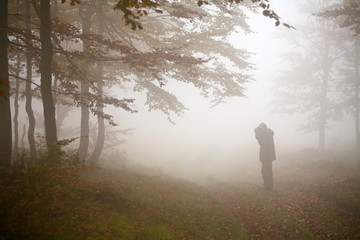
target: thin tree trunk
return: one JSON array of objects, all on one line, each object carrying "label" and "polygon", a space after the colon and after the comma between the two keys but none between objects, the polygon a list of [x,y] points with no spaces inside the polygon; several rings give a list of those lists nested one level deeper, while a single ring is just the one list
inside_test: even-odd
[{"label": "thin tree trunk", "polygon": [[59,111],[60,109],[58,104],[57,97],[56,93],[58,88],[58,74],[55,70],[54,76],[53,87],[53,97],[54,105],[56,108],[55,117],[56,115],[56,121],[57,135],[60,136],[61,136],[61,132],[60,134],[61,129],[60,127],[61,125],[59,121]]},{"label": "thin tree trunk", "polygon": [[55,113],[55,108],[53,100],[51,81],[52,83],[51,75],[52,71],[51,70],[52,57],[53,55],[51,37],[51,29],[50,6],[50,0],[40,0],[40,32],[41,50],[42,48],[41,55],[40,69],[41,77],[41,93],[42,97],[44,114],[45,124],[45,132],[47,147],[50,154],[52,148],[56,145],[57,141],[57,135]]},{"label": "thin tree trunk", "polygon": [[102,97],[103,85],[102,79],[103,67],[99,64],[98,69],[99,76],[101,76],[98,80],[97,86],[98,92],[98,98],[100,98],[98,101],[97,106],[97,110],[99,114],[97,117],[98,125],[98,131],[96,143],[93,154],[91,156],[89,160],[90,162],[94,163],[98,162],[98,161],[103,149],[105,138],[105,125],[103,115],[103,104],[101,100]]},{"label": "thin tree trunk", "polygon": [[23,127],[22,135],[20,143],[21,148],[24,149],[25,147],[25,141],[24,141],[26,134],[26,124],[24,124]]},{"label": "thin tree trunk", "polygon": [[[28,138],[30,149],[30,158],[34,160],[37,156],[37,151],[36,147],[34,134],[35,128],[35,119],[32,107],[32,91],[31,87],[32,77],[32,64],[31,53],[28,51],[26,55],[26,69],[27,67],[26,77],[27,81],[26,82],[26,103],[25,108],[29,119]],[[25,2],[26,18],[26,30],[29,35],[31,31],[30,17],[31,18],[30,4],[30,0],[26,0]],[[30,46],[31,44],[30,39],[26,44]]]},{"label": "thin tree trunk", "polygon": [[325,136],[327,117],[328,105],[328,101],[327,97],[328,89],[329,73],[330,69],[329,56],[330,42],[327,36],[325,36],[324,44],[323,61],[323,76],[321,86],[320,112],[319,131],[319,149],[322,149],[321,150],[325,148]]},{"label": "thin tree trunk", "polygon": [[[13,117],[14,125],[14,136],[13,151],[12,155],[14,159],[18,158],[19,138],[18,122],[19,104],[18,105],[19,99],[19,93],[20,83],[19,79],[20,73],[20,52],[18,49],[16,54],[17,58],[16,69],[15,75],[16,77],[15,84],[15,88],[14,107],[14,119]],[[19,0],[16,1],[16,5],[18,12],[17,12],[19,15],[19,9],[20,7]]]},{"label": "thin tree trunk", "polygon": [[89,132],[90,134],[89,127],[89,99],[87,93],[89,93],[89,84],[83,81],[81,83],[81,124],[80,141],[78,153],[79,153],[80,158],[86,158],[88,152],[89,140]]},{"label": "thin tree trunk", "polygon": [[[88,96],[90,88],[89,87],[89,83],[84,79],[82,79],[81,84],[81,124],[80,141],[79,148],[78,152],[80,159],[85,159],[88,153],[89,139],[89,96]],[[91,19],[94,13],[95,12],[91,9],[83,11],[81,5],[80,7],[79,14],[83,21],[82,26],[83,34],[87,34],[90,33],[91,23]],[[89,46],[87,41],[83,39],[83,52],[89,52]],[[82,70],[86,75],[88,68],[89,63],[85,63]]]},{"label": "thin tree trunk", "polygon": [[58,136],[62,136],[60,135],[63,123],[65,119],[68,115],[68,114],[71,110],[71,107],[64,105],[58,104],[56,110],[56,119],[58,134]]},{"label": "thin tree trunk", "polygon": [[[98,133],[95,147],[93,153],[89,159],[90,162],[94,163],[98,162],[99,159],[101,155],[103,149],[105,138],[105,125],[103,115],[103,105],[102,101],[103,87],[103,67],[101,62],[98,63],[97,72],[97,77],[98,75],[97,83],[98,99],[99,99],[97,103],[97,112],[100,114],[97,116],[98,126]],[[102,15],[98,15],[99,29],[98,35],[102,35],[104,30],[103,26],[103,22]]]},{"label": "thin tree trunk", "polygon": [[[60,136],[61,136],[61,126],[63,121],[65,117],[63,116],[61,116],[61,107],[57,100],[57,92],[59,81],[58,72],[56,71],[54,72],[53,91],[54,89],[53,96],[54,104],[56,108],[56,117],[57,131],[57,135]],[[58,14],[58,9],[57,0],[53,0],[53,16],[56,18]]]},{"label": "thin tree trunk", "polygon": [[19,136],[18,123],[19,103],[19,93],[20,83],[19,79],[20,73],[20,53],[21,52],[17,51],[17,60],[15,76],[16,76],[15,90],[14,105],[14,115],[13,119],[14,123],[14,140],[13,153],[13,157],[16,159],[18,156]]},{"label": "thin tree trunk", "polygon": [[359,92],[359,84],[360,80],[359,67],[359,62],[360,64],[359,57],[360,53],[359,50],[360,50],[359,46],[360,42],[358,36],[355,40],[355,59],[354,63],[355,71],[355,124],[356,144],[356,156],[359,161],[360,159],[360,119]]},{"label": "thin tree trunk", "polygon": [[7,33],[8,23],[7,19],[8,15],[8,0],[0,0],[0,113],[1,111],[0,124],[0,167],[8,168],[11,166],[12,146],[12,129],[11,122],[10,99],[9,83],[8,62],[8,55],[7,51],[9,42],[8,40]]}]

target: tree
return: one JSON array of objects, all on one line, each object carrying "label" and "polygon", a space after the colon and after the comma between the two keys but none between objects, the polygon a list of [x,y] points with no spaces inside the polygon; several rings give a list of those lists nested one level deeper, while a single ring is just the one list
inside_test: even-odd
[{"label": "tree", "polygon": [[[224,41],[232,31],[240,30],[249,33],[250,31],[242,11],[238,6],[234,6],[231,10],[225,11],[225,5],[220,4],[210,10],[201,8],[192,9],[192,1],[184,1],[181,5],[175,3],[162,6],[167,10],[163,14],[149,13],[142,18],[142,26],[146,29],[137,33],[142,37],[141,44],[145,50],[152,49],[163,49],[148,59],[144,58],[139,61],[138,71],[134,72],[138,80],[135,80],[135,91],[147,91],[147,103],[149,110],[161,110],[170,117],[170,111],[180,115],[186,109],[173,94],[166,93],[166,84],[170,81],[178,81],[190,84],[199,89],[204,97],[210,97],[214,105],[223,102],[226,98],[234,96],[243,96],[244,84],[251,79],[250,71],[252,67],[247,60],[249,54],[246,50],[238,49]],[[157,63],[154,57],[166,55],[164,54],[169,52],[176,61],[172,61],[166,64]],[[149,69],[156,69],[156,74],[152,73]],[[184,61],[179,61],[178,57],[184,57]],[[149,78],[143,80],[145,74]],[[150,58],[154,63],[149,64]]]},{"label": "tree", "polygon": [[354,115],[355,125],[355,133],[356,143],[355,145],[357,157],[360,158],[360,110],[359,87],[360,77],[359,73],[360,57],[359,41],[360,27],[360,5],[357,1],[351,0],[344,0],[343,3],[335,4],[327,9],[317,12],[315,15],[319,17],[336,20],[337,25],[341,28],[349,31],[344,31],[343,37],[345,42],[344,47],[344,53],[342,56],[343,61],[340,68],[340,75],[342,80],[338,85],[338,89],[342,94],[339,106]]},{"label": "tree", "polygon": [[[80,126],[81,130],[80,135],[80,143],[78,153],[80,158],[85,159],[88,153],[89,139],[89,92],[90,90],[88,73],[90,61],[85,59],[82,69],[83,73],[87,75],[87,78],[81,80],[81,122]],[[92,21],[92,17],[95,12],[94,8],[95,0],[90,0],[90,4],[87,5],[87,9],[84,9],[83,4],[79,4],[79,15],[82,21],[82,33],[84,36],[88,35],[90,32]],[[88,54],[90,51],[90,46],[85,36],[83,40],[83,50],[84,54]]]},{"label": "tree", "polygon": [[338,4],[331,8],[332,9],[327,9],[316,13],[315,15],[317,16],[329,18],[338,18],[340,22],[340,27],[343,28],[347,28],[353,31],[355,35],[359,35],[360,33],[360,5],[358,1],[356,0],[344,0],[342,4]]},{"label": "tree", "polygon": [[8,168],[11,164],[12,148],[12,128],[11,123],[10,100],[9,82],[8,63],[8,43],[9,41],[7,36],[8,26],[8,0],[0,0],[0,110],[1,114],[0,123],[0,167]]},{"label": "tree", "polygon": [[[27,41],[26,43],[28,47],[26,54],[26,104],[25,106],[27,114],[29,119],[28,136],[28,140],[30,148],[30,157],[31,159],[35,159],[37,157],[37,153],[34,135],[35,127],[35,119],[32,107],[32,90],[31,86],[32,80],[32,68],[31,45],[31,40],[29,36]],[[26,31],[27,35],[30,36],[31,34],[31,26],[30,21],[31,17],[30,0],[25,0],[25,7]]]},{"label": "tree", "polygon": [[[245,74],[246,69],[250,69],[250,64],[246,62],[247,52],[242,50],[228,50],[234,47],[226,43],[223,47],[213,47],[220,44],[219,37],[223,38],[237,26],[248,28],[244,21],[243,16],[234,10],[231,16],[236,16],[237,18],[226,17],[228,25],[220,23],[211,30],[211,25],[221,21],[227,13],[222,14],[219,8],[216,12],[216,19],[209,14],[205,15],[206,11],[200,9],[203,26],[194,23],[193,28],[205,28],[202,32],[183,31],[182,26],[191,23],[191,18],[197,18],[197,16],[188,17],[180,14],[178,6],[167,6],[169,14],[165,15],[160,15],[155,12],[151,12],[144,19],[145,31],[130,31],[122,25],[117,12],[106,15],[102,13],[102,18],[104,22],[104,36],[97,35],[92,32],[86,35],[75,35],[79,39],[85,38],[91,48],[97,51],[89,51],[85,57],[92,62],[107,61],[105,72],[115,71],[110,75],[117,75],[119,79],[131,79],[131,75],[137,76],[131,80],[135,83],[134,90],[139,91],[146,91],[148,98],[146,103],[150,110],[161,110],[170,117],[171,113],[181,114],[185,108],[174,95],[166,91],[166,82],[174,80],[192,83],[201,90],[203,95],[212,97],[215,105],[221,102],[228,96],[243,96],[243,89],[242,84],[250,79],[249,75]],[[96,98],[96,106],[102,106],[105,100],[100,97],[104,95],[99,87],[95,87],[91,84],[91,90],[98,94]],[[215,61],[219,56],[228,59],[239,71],[229,71],[230,65],[221,61]],[[89,68],[86,75],[82,80],[87,81],[95,75],[91,73],[93,69]],[[99,117],[103,118],[106,114],[99,110],[95,110]],[[181,13],[191,12],[191,4],[185,10]],[[70,57],[75,55],[72,49]],[[183,38],[190,40],[184,43]],[[117,19],[110,15],[117,15]],[[94,29],[97,26],[94,20]],[[101,12],[98,7],[97,13]],[[206,21],[212,24],[207,25]],[[87,64],[92,66],[97,64]],[[106,74],[108,79],[110,74]]]},{"label": "tree", "polygon": [[[338,104],[339,108],[343,109],[347,113],[354,116],[355,134],[355,147],[356,153],[359,158],[360,154],[360,98],[359,94],[360,76],[359,72],[360,58],[360,49],[359,45],[360,43],[359,36],[354,36],[352,31],[351,33],[346,40],[347,40],[344,45],[344,52],[340,59],[342,59],[341,66],[339,72],[339,76],[341,80],[338,84],[337,87],[340,97],[339,95],[340,100]],[[343,34],[346,36],[346,33]]]},{"label": "tree", "polygon": [[[15,78],[16,83],[15,86],[14,113],[13,122],[14,120],[14,132],[13,155],[16,159],[18,157],[18,153],[19,149],[18,150],[19,143],[18,124],[19,103],[19,98],[20,82],[19,78],[20,72],[20,65],[21,61],[20,58],[20,54],[19,49],[16,53],[16,61],[15,74],[16,80]],[[19,4],[17,4],[18,6],[19,8]]]},{"label": "tree", "polygon": [[[123,13],[123,17],[126,25],[130,25],[132,30],[136,30],[137,28],[142,29],[142,25],[140,22],[140,18],[147,15],[148,11],[154,11],[158,13],[163,13],[163,8],[169,3],[165,2],[148,0],[121,0],[116,3],[114,8],[119,10]],[[293,28],[289,24],[280,22],[280,18],[270,7],[269,0],[251,0],[252,4],[263,9],[263,15],[270,18],[275,20],[275,25],[278,26],[281,24],[289,28]],[[231,6],[235,3],[239,5],[244,4],[244,0],[232,0],[216,1],[197,0],[197,5],[199,7],[206,5],[213,5],[217,6],[221,5],[226,6],[221,9],[224,11],[228,11],[227,6]],[[192,8],[196,2],[196,1],[191,1]],[[71,0],[73,4],[78,1]],[[174,3],[178,6],[181,7],[181,4]]]},{"label": "tree", "polygon": [[40,21],[40,30],[41,52],[40,72],[41,74],[41,91],[45,123],[45,133],[47,146],[49,150],[54,147],[57,142],[57,134],[55,112],[55,108],[53,100],[52,89],[52,72],[51,68],[53,51],[53,46],[51,40],[51,28],[50,5],[50,0],[40,0],[40,9],[39,13]]},{"label": "tree", "polygon": [[[98,110],[97,122],[98,126],[97,131],[97,137],[95,146],[92,154],[89,158],[90,162],[94,163],[98,162],[102,152],[104,146],[105,138],[105,124],[103,116],[104,113],[103,108],[102,100],[103,82],[103,67],[102,63],[98,63],[97,66],[97,85],[98,95],[101,101],[97,101],[97,112]],[[99,35],[103,35],[104,29],[104,16],[101,14],[98,15],[98,21],[99,27],[98,33]]]},{"label": "tree", "polygon": [[356,145],[356,153],[359,160],[360,158],[360,100],[359,95],[360,75],[359,70],[360,66],[360,46],[359,48],[360,42],[359,37],[357,37],[354,42],[355,47],[354,48],[354,56],[355,54],[354,61],[354,70],[355,74],[353,84],[354,82],[354,95],[355,121],[355,125]]},{"label": "tree", "polygon": [[[21,68],[20,69],[21,61],[20,49],[17,49],[15,54],[16,56],[16,63],[14,67],[15,77],[15,86],[14,107],[14,115],[13,119],[14,125],[13,123],[14,132],[14,136],[13,151],[12,155],[14,159],[18,158],[19,146],[18,119],[19,109],[19,100],[20,92],[19,94],[20,88],[20,80],[19,80]],[[16,11],[19,16],[20,13],[20,5],[19,0],[17,0],[16,3]],[[16,38],[15,42],[18,42],[18,39]]]},{"label": "tree", "polygon": [[[293,49],[284,55],[289,64],[287,69],[282,70],[281,74],[277,79],[277,97],[275,111],[286,113],[292,113],[296,112],[308,115],[307,123],[299,128],[305,132],[317,131],[319,138],[319,149],[325,149],[326,130],[329,126],[329,120],[335,120],[339,118],[339,111],[334,107],[333,97],[334,93],[330,89],[334,89],[335,81],[334,83],[335,62],[339,53],[337,46],[338,33],[336,32],[332,21],[326,20],[319,21],[313,18],[303,27],[297,30],[303,33],[302,37],[299,41],[292,39],[291,40],[294,45]],[[327,1],[320,1],[316,7],[324,9],[329,2]],[[308,7],[310,6],[314,9],[314,2],[308,2]],[[299,42],[303,42],[302,46]]]}]

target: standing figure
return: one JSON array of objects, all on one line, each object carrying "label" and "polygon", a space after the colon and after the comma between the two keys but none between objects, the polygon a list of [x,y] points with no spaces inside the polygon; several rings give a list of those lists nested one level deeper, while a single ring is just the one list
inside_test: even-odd
[{"label": "standing figure", "polygon": [[272,163],[276,158],[274,143],[273,137],[274,133],[271,129],[267,128],[266,124],[265,123],[261,123],[254,131],[255,131],[255,138],[257,139],[260,146],[259,159],[262,164],[262,168],[261,171],[264,182],[264,186],[265,190],[273,191],[273,180]]}]

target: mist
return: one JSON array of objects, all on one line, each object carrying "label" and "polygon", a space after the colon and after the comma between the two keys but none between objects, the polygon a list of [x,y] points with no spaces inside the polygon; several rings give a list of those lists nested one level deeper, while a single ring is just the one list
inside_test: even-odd
[{"label": "mist", "polygon": [[[137,114],[115,114],[115,118],[123,128],[134,128],[132,136],[127,136],[125,145],[120,147],[126,151],[126,159],[130,162],[141,164],[163,173],[178,176],[197,181],[206,181],[210,178],[216,179],[241,180],[250,181],[260,177],[259,147],[254,135],[254,128],[264,121],[275,133],[274,137],[278,161],[273,163],[276,170],[277,162],[290,160],[298,151],[305,149],[318,149],[318,133],[314,132],[306,133],[299,131],[299,126],[305,121],[305,117],[298,113],[290,115],[278,113],[274,111],[276,107],[274,101],[276,88],[275,81],[282,67],[281,55],[293,47],[281,38],[281,34],[297,35],[302,29],[288,29],[274,27],[273,21],[264,17],[258,13],[250,13],[248,21],[254,32],[249,34],[234,33],[228,41],[236,47],[245,48],[252,53],[251,61],[256,66],[252,72],[254,81],[245,84],[245,98],[232,97],[213,107],[209,98],[204,98],[199,90],[188,84],[172,82],[167,83],[164,88],[173,93],[188,108],[182,116],[173,118],[174,124],[170,123],[163,113],[154,111],[148,112],[146,108],[141,104],[146,102],[145,95],[136,95],[136,105],[139,110]],[[335,158],[344,155],[350,157],[355,146],[355,123],[351,116],[346,115],[340,120],[331,122],[331,126],[326,133],[326,149],[331,150]],[[274,1],[272,5],[284,21],[296,27],[307,22],[314,12],[299,13],[299,4],[295,2],[283,1]],[[117,164],[115,159],[111,164]]]},{"label": "mist", "polygon": [[0,211],[0,234],[9,239],[42,237],[60,239],[343,239],[360,238],[360,198],[359,194],[360,124],[359,70],[360,64],[360,6],[358,1],[327,0],[195,1],[135,1],[110,0],[52,1],[6,0],[0,2],[0,141],[0,200],[3,207]]},{"label": "mist", "polygon": [[[301,10],[301,6],[308,4],[304,1],[292,2],[279,0],[272,3],[272,7],[281,17],[281,21],[290,24],[296,29],[274,26],[274,21],[257,12],[246,11],[248,23],[251,27],[251,33],[238,32],[231,33],[225,40],[237,49],[246,49],[251,55],[249,59],[254,68],[250,72],[253,80],[243,85],[245,97],[230,97],[218,104],[212,104],[211,97],[204,97],[200,90],[191,84],[170,80],[162,87],[176,96],[186,109],[181,116],[171,116],[171,122],[162,111],[148,111],[146,103],[146,94],[132,91],[134,84],[122,83],[120,88],[114,86],[108,90],[113,97],[120,99],[124,97],[135,98],[133,106],[139,112],[131,114],[115,107],[106,107],[104,111],[112,115],[114,122],[119,125],[115,127],[107,125],[108,132],[118,141],[108,149],[104,149],[100,163],[110,167],[123,167],[125,162],[142,165],[163,173],[182,177],[192,180],[221,179],[242,178],[247,175],[259,174],[260,161],[258,161],[259,147],[254,135],[254,130],[262,121],[275,131],[274,137],[277,156],[277,163],[288,159],[290,155],[303,149],[318,149],[318,137],[316,132],[302,133],[298,128],[306,119],[301,113],[285,114],[275,112],[278,103],[274,102],[278,85],[274,84],[284,65],[282,55],[295,47],[285,39],[302,33],[302,26],[308,24],[309,18],[315,18],[312,11]],[[355,143],[355,123],[352,117],[346,114],[341,119],[331,122],[331,126],[326,131],[326,149],[336,152],[352,151]],[[62,139],[76,137],[80,132],[79,126],[80,112],[78,108],[72,106],[62,125],[57,128]],[[35,100],[33,107],[38,119],[42,118],[41,102]],[[19,116],[20,126],[26,125],[26,112],[21,112]],[[37,120],[37,131],[42,132],[41,120]],[[94,129],[96,124],[96,117],[92,116],[90,121]],[[122,135],[127,128],[131,134]],[[91,133],[95,140],[96,128]],[[71,146],[76,147],[77,139]],[[117,159],[118,153],[122,156]]]}]

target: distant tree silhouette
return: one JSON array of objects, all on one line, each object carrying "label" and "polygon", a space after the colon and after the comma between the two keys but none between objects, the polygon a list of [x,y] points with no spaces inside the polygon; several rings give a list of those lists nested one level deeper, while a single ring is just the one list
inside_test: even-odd
[{"label": "distant tree silhouette", "polygon": [[325,18],[334,19],[339,27],[349,31],[343,33],[342,39],[345,41],[342,57],[344,61],[341,65],[340,74],[343,80],[339,83],[338,88],[342,95],[339,107],[354,115],[355,123],[355,130],[356,144],[355,144],[357,155],[360,158],[360,105],[359,90],[360,76],[359,72],[360,58],[360,46],[359,48],[360,40],[360,2],[353,0],[344,0],[342,4],[337,4],[332,6],[328,9],[314,14],[317,16]]},{"label": "distant tree silhouette", "polygon": [[329,9],[316,13],[315,15],[322,17],[333,18],[337,18],[337,20],[340,24],[341,29],[342,28],[347,28],[353,31],[355,35],[359,35],[360,33],[360,5],[359,1],[355,0],[344,0],[342,4],[338,4]]},{"label": "distant tree silhouette", "polygon": [[[276,90],[275,111],[285,113],[299,113],[307,116],[307,121],[305,125],[300,126],[299,130],[306,132],[318,132],[319,140],[318,146],[321,150],[325,147],[326,137],[326,132],[329,120],[335,120],[339,119],[339,110],[333,106],[337,103],[334,98],[335,74],[336,63],[340,49],[337,46],[337,40],[340,35],[334,28],[334,21],[324,19],[320,20],[313,17],[312,21],[308,22],[303,26],[298,28],[298,39],[290,38],[289,40],[293,45],[293,49],[283,55],[284,60],[288,61],[287,69],[281,71],[277,79]],[[329,5],[329,1],[319,1],[319,5],[315,5],[315,9],[325,7]],[[310,5],[305,5],[310,9],[314,10],[314,5],[311,1]]]}]

